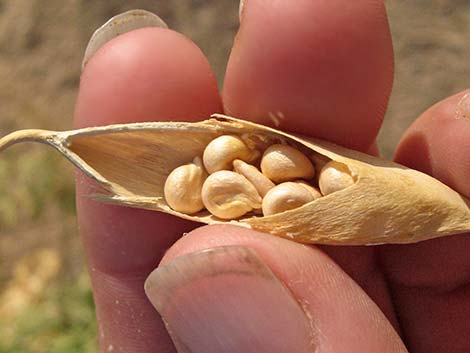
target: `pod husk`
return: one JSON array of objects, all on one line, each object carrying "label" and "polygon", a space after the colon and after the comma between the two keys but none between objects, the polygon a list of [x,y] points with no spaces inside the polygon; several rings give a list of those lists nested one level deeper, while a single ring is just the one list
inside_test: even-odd
[{"label": "pod husk", "polygon": [[[15,132],[0,140],[0,151],[16,142],[33,141],[47,144],[55,148],[87,175],[101,186],[99,193],[91,196],[101,201],[113,204],[164,212],[182,218],[208,224],[230,223],[305,243],[348,245],[366,245],[392,243],[409,243],[459,233],[470,232],[470,201],[433,177],[392,162],[377,158],[316,139],[289,134],[265,126],[221,115],[214,115],[212,119],[194,123],[178,122],[160,122],[125,124],[90,128],[61,132],[38,130],[26,130]],[[192,161],[195,156],[201,156],[206,145],[215,138],[225,133],[263,140],[269,143],[286,142],[297,146],[308,154],[311,150],[317,159],[334,160],[347,165],[356,183],[345,189],[323,197],[296,209],[269,216],[250,215],[239,220],[225,221],[217,218],[204,211],[194,215],[188,215],[174,211],[166,203],[163,194],[163,188],[167,176],[174,168]]]}]

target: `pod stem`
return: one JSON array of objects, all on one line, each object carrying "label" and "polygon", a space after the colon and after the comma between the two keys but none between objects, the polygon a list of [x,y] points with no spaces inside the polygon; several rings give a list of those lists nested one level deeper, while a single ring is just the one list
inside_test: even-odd
[{"label": "pod stem", "polygon": [[46,144],[50,143],[51,137],[57,133],[53,131],[34,129],[28,129],[26,130],[22,130],[13,132],[0,139],[0,152],[13,145],[17,143],[24,142],[33,142],[46,143]]}]

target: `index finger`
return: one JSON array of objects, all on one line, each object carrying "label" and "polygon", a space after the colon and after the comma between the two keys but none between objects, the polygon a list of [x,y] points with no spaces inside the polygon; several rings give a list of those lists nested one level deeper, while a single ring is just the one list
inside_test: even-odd
[{"label": "index finger", "polygon": [[[125,34],[111,40],[98,51],[87,64],[81,78],[80,90],[76,106],[75,123],[77,127],[155,120],[198,120],[222,109],[216,83],[206,58],[194,44],[178,33],[162,28],[143,28]],[[194,224],[158,213],[100,204],[86,197],[94,186],[89,181],[79,174],[77,180],[77,208],[79,225],[88,258],[100,331],[99,336],[103,352],[109,349],[131,352],[175,352],[160,318],[144,295],[144,279],[157,265],[167,248],[184,232],[193,228]]]}]

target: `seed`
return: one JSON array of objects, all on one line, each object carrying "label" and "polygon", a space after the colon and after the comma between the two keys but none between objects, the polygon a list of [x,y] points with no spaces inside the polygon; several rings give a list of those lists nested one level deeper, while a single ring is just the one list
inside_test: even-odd
[{"label": "seed", "polygon": [[192,163],[178,167],[171,172],[165,181],[164,190],[165,198],[168,204],[173,210],[187,214],[193,214],[200,211],[204,208],[201,195],[202,186],[207,176],[207,174],[202,165],[201,159],[197,156]]},{"label": "seed", "polygon": [[217,217],[224,219],[236,219],[253,210],[261,208],[261,198],[253,184],[248,181],[245,177],[235,172],[223,170],[214,173],[209,176],[204,183],[202,189],[202,199],[207,210]]},{"label": "seed", "polygon": [[238,159],[245,161],[250,161],[255,159],[259,154],[259,152],[248,148],[244,141],[239,136],[223,135],[218,137],[210,142],[206,147],[203,154],[203,160],[206,170],[211,174],[217,171],[224,170],[231,170],[233,160]]},{"label": "seed", "polygon": [[289,210],[297,208],[318,198],[322,195],[315,189],[309,185],[297,182],[285,182],[278,185],[271,189],[266,195],[263,200],[262,205],[263,214],[267,216],[283,212]]},{"label": "seed", "polygon": [[319,186],[321,193],[325,196],[334,192],[342,190],[354,184],[354,181],[349,169],[345,164],[334,161],[330,161],[323,167],[320,173],[319,180]]},{"label": "seed", "polygon": [[233,161],[234,171],[244,176],[254,185],[261,197],[264,197],[269,190],[276,185],[264,175],[254,166],[237,159]]},{"label": "seed", "polygon": [[312,163],[303,153],[291,146],[279,144],[275,144],[267,148],[261,160],[261,169],[264,175],[274,182],[279,183],[286,181],[290,181],[298,179],[304,179],[308,180],[313,178],[315,174],[315,170]]}]

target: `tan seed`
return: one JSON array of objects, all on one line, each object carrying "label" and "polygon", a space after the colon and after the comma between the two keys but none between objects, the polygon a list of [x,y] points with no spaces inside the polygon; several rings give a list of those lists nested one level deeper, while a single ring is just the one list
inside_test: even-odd
[{"label": "tan seed", "polygon": [[202,188],[202,199],[207,210],[217,217],[224,219],[236,219],[253,210],[261,208],[261,198],[256,189],[245,177],[235,172],[223,170],[211,174],[206,180]]},{"label": "tan seed", "polygon": [[289,210],[297,208],[322,196],[319,192],[316,193],[308,188],[309,187],[297,182],[285,182],[276,186],[269,191],[263,199],[262,206],[263,214],[267,216],[280,213]]},{"label": "tan seed", "polygon": [[308,180],[313,178],[315,174],[315,169],[312,162],[301,152],[293,147],[286,145],[276,144],[267,148],[263,155],[261,162],[261,169],[263,174],[275,183],[280,183],[286,181],[290,181],[298,179],[303,179]]},{"label": "tan seed", "polygon": [[269,190],[276,185],[264,175],[254,166],[237,159],[233,161],[234,171],[244,176],[254,185],[261,197],[264,197]]},{"label": "tan seed", "polygon": [[187,214],[193,214],[200,211],[204,208],[201,195],[202,186],[207,176],[207,174],[202,165],[201,159],[197,156],[192,163],[178,167],[171,172],[165,181],[164,190],[165,198],[168,204],[173,210]]},{"label": "tan seed", "polygon": [[218,137],[210,142],[206,147],[203,154],[203,160],[206,170],[211,174],[217,171],[224,170],[231,170],[233,160],[238,159],[245,161],[251,161],[260,153],[250,149],[240,137],[229,135],[224,135]]},{"label": "tan seed", "polygon": [[334,192],[342,190],[354,184],[353,176],[352,178],[349,168],[345,164],[334,161],[330,161],[323,167],[320,173],[319,180],[319,187],[322,194],[326,196]]}]

